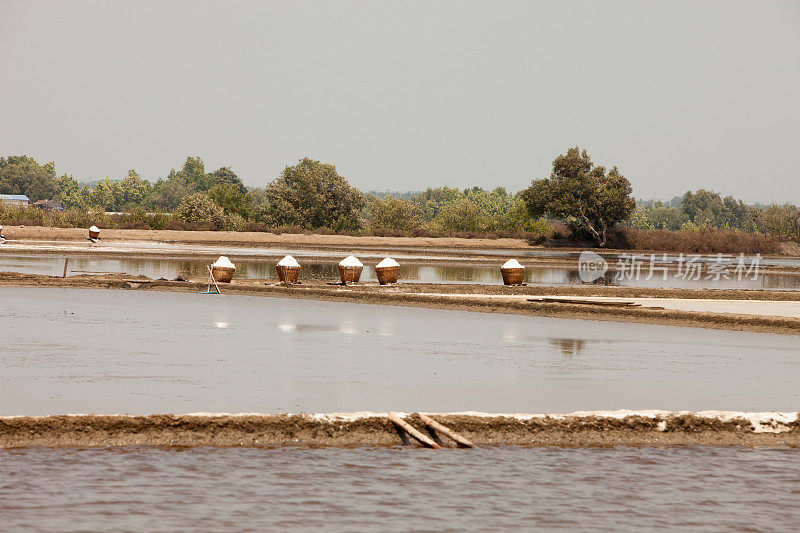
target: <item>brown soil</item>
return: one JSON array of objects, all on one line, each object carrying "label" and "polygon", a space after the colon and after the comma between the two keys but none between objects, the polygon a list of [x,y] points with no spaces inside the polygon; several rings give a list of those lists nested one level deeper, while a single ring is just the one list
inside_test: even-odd
[{"label": "brown soil", "polygon": [[[534,246],[524,239],[504,238],[491,239],[487,238],[425,237],[386,237],[308,234],[277,234],[257,232],[203,231],[116,229],[115,229],[101,229],[102,241],[137,241],[165,243],[249,247],[291,246],[298,248],[313,248],[336,251],[409,249],[434,251],[441,255],[463,255],[456,252],[442,252],[441,249],[459,249],[475,251],[469,255],[480,255],[480,249],[493,250],[501,249],[516,250],[546,250],[544,246]],[[36,226],[5,226],[4,235],[10,241],[86,241],[89,230],[81,228],[59,228]],[[662,253],[657,250],[593,249],[600,254],[633,253],[639,254]],[[782,243],[780,256],[800,256],[800,246],[795,243]],[[580,251],[585,248],[559,247],[557,252],[569,252]],[[547,261],[548,258],[536,258],[535,260]],[[549,258],[557,261],[564,258]],[[35,253],[48,253],[40,251]]]},{"label": "brown soil", "polygon": [[[472,239],[441,237],[384,237],[306,234],[276,234],[256,232],[202,231],[102,229],[101,234],[102,240],[139,241],[184,244],[203,244],[249,246],[289,245],[301,247],[319,247],[349,249],[353,247],[362,247],[469,248],[508,249],[528,249],[532,247],[525,240],[505,238],[493,239]],[[80,228],[58,228],[34,226],[8,226],[3,228],[5,237],[10,240],[21,241],[85,241],[88,236],[88,230]]]},{"label": "brown soil", "polygon": [[[347,421],[323,419],[302,415],[156,415],[138,416],[116,415],[61,415],[42,417],[0,417],[0,447],[42,446],[65,447],[88,447],[137,445],[160,446],[249,446],[296,445],[332,446],[417,444],[412,440],[404,439],[387,418],[378,416]],[[622,419],[593,416],[577,416],[560,419],[546,417],[523,420],[503,416],[483,417],[464,415],[435,415],[436,419],[478,445],[579,446],[698,444],[712,445],[785,446],[797,447],[800,443],[800,424],[796,423],[783,433],[754,433],[752,424],[743,418],[727,421],[688,414],[673,414],[660,418],[629,416]],[[416,414],[406,419],[417,428],[425,428]],[[439,436],[444,446],[455,446],[443,436]],[[659,429],[659,421],[667,424]]]},{"label": "brown soil", "polygon": [[[638,307],[610,307],[590,305],[482,298],[482,294],[497,294],[543,296],[599,296],[727,299],[800,300],[798,292],[717,290],[655,289],[581,286],[575,287],[517,287],[474,285],[416,284],[381,286],[374,284],[360,284],[347,286],[329,285],[321,281],[307,281],[297,285],[289,286],[273,281],[247,279],[221,285],[221,291],[226,294],[280,297],[419,307],[579,319],[602,320],[763,332],[800,334],[800,318],[761,316],[698,312]],[[198,279],[187,281],[150,280],[144,276],[112,275],[84,275],[65,278],[0,272],[0,286],[92,288],[186,292],[200,292],[206,290],[206,280]],[[453,295],[453,293],[475,293],[475,298]]]}]

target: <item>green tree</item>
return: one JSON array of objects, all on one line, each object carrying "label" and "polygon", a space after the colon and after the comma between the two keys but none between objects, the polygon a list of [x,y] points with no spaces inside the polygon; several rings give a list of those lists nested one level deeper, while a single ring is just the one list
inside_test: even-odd
[{"label": "green tree", "polygon": [[117,211],[117,199],[119,195],[118,188],[118,183],[112,180],[105,179],[96,183],[90,192],[89,199],[89,203],[93,206],[103,209],[105,211]]},{"label": "green tree", "polygon": [[464,197],[464,193],[457,189],[448,187],[440,187],[436,188],[429,188],[425,191],[413,197],[411,201],[416,205],[421,217],[423,221],[428,222],[432,221],[438,213],[444,206]]},{"label": "green tree", "polygon": [[445,231],[466,232],[477,232],[486,231],[490,223],[489,219],[477,205],[465,198],[461,198],[451,203],[446,204],[437,214],[432,223],[433,228]]},{"label": "green tree", "polygon": [[80,186],[76,180],[70,175],[64,174],[59,179],[57,185],[57,196],[60,200],[64,208],[81,208],[86,207],[88,200],[88,191]]},{"label": "green tree", "polygon": [[244,218],[248,218],[250,210],[246,196],[238,185],[234,183],[221,183],[214,186],[209,190],[208,195],[218,206],[222,207],[226,214],[237,214]]},{"label": "green tree", "polygon": [[0,158],[0,194],[12,194],[27,195],[32,202],[44,199],[52,199],[56,197],[58,189],[58,181],[55,177],[55,166],[53,161],[40,166],[33,157],[23,156],[10,156],[6,158]]},{"label": "green tree", "polygon": [[364,198],[359,190],[350,186],[346,179],[337,174],[334,165],[303,158],[294,166],[285,168],[280,177],[269,184],[266,190],[266,196],[272,210],[272,217],[277,224],[294,225],[310,229],[326,227],[336,230],[354,230],[360,227],[359,213],[364,206]]},{"label": "green tree", "polygon": [[141,206],[148,197],[151,191],[152,187],[149,181],[141,179],[138,175],[135,170],[129,170],[125,178],[119,181],[115,190],[116,202],[115,210],[130,209]]},{"label": "green tree", "polygon": [[788,240],[800,242],[800,210],[797,206],[790,204],[772,205],[765,209],[760,209],[756,214],[756,222],[758,230],[767,235],[783,240]]},{"label": "green tree", "polygon": [[203,185],[207,185],[208,190],[218,185],[233,185],[240,190],[238,191],[243,195],[247,193],[247,188],[236,174],[228,167],[223,167],[208,175]]},{"label": "green tree", "polygon": [[595,166],[586,151],[574,146],[553,161],[553,168],[550,178],[534,180],[529,188],[522,192],[522,197],[533,217],[538,218],[546,214],[563,219],[574,217],[582,228],[592,235],[598,246],[605,246],[608,238],[608,230],[631,214],[636,204],[631,196],[632,188],[629,181],[614,167],[608,171],[602,166]]},{"label": "green tree", "polygon": [[370,228],[374,230],[386,230],[407,231],[415,229],[420,226],[420,220],[418,215],[416,206],[407,200],[399,199],[389,196],[382,198],[378,198],[370,195],[367,207],[367,218]]},{"label": "green tree", "polygon": [[184,197],[188,196],[192,191],[185,181],[180,179],[159,179],[153,187],[147,202],[152,208],[163,209],[169,211],[176,209]]},{"label": "green tree", "polygon": [[207,223],[216,229],[222,228],[225,222],[223,210],[212,201],[207,195],[200,193],[196,193],[185,197],[176,210],[175,214],[179,220],[188,223]]}]

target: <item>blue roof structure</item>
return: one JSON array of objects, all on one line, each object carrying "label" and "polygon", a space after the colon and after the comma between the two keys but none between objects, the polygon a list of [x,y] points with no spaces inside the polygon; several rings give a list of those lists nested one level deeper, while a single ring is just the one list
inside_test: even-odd
[{"label": "blue roof structure", "polygon": [[10,195],[0,194],[0,200],[7,200],[26,201],[30,201],[28,197],[25,195]]}]

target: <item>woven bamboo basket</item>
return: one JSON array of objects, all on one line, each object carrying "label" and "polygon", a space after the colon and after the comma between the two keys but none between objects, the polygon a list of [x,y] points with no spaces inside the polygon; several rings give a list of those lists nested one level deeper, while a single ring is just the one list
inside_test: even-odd
[{"label": "woven bamboo basket", "polygon": [[299,277],[300,267],[277,265],[276,268],[279,280],[279,281],[287,283],[297,283]]},{"label": "woven bamboo basket", "polygon": [[235,272],[235,268],[212,266],[212,275],[215,281],[221,283],[230,283]]},{"label": "woven bamboo basket", "polygon": [[377,275],[378,280],[380,285],[384,285],[388,284],[397,283],[399,268],[398,266],[392,266],[390,267],[377,267],[375,268]]},{"label": "woven bamboo basket", "polygon": [[90,228],[89,233],[89,238],[92,239],[98,239],[100,234],[99,230],[91,230]]},{"label": "woven bamboo basket", "polygon": [[339,265],[338,267],[342,283],[356,283],[359,281],[363,267],[359,266],[345,266]]},{"label": "woven bamboo basket", "polygon": [[504,284],[507,285],[522,285],[524,278],[525,268],[501,268],[501,272]]}]

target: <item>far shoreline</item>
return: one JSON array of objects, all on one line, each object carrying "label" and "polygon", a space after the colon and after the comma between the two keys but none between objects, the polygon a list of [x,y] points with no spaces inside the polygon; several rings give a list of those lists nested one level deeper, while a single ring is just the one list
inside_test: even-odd
[{"label": "far shoreline", "polygon": [[[265,247],[292,246],[298,248],[313,248],[332,251],[365,250],[398,250],[407,249],[443,252],[451,250],[454,255],[468,254],[480,255],[481,251],[494,252],[505,250],[512,251],[534,251],[557,254],[590,251],[601,254],[616,254],[643,255],[656,254],[678,255],[682,252],[657,250],[535,245],[524,239],[502,237],[490,238],[436,237],[387,237],[375,236],[304,233],[283,233],[216,231],[114,229],[101,229],[101,242],[144,242],[171,244],[229,246],[258,248]],[[63,228],[40,226],[3,226],[3,233],[8,243],[43,242],[88,242],[88,230],[83,228]],[[800,247],[794,243],[784,243],[781,254],[760,254],[766,258],[800,258]],[[683,255],[717,255],[711,252],[699,254],[683,252]],[[739,255],[736,253],[722,253],[723,256]]]}]

